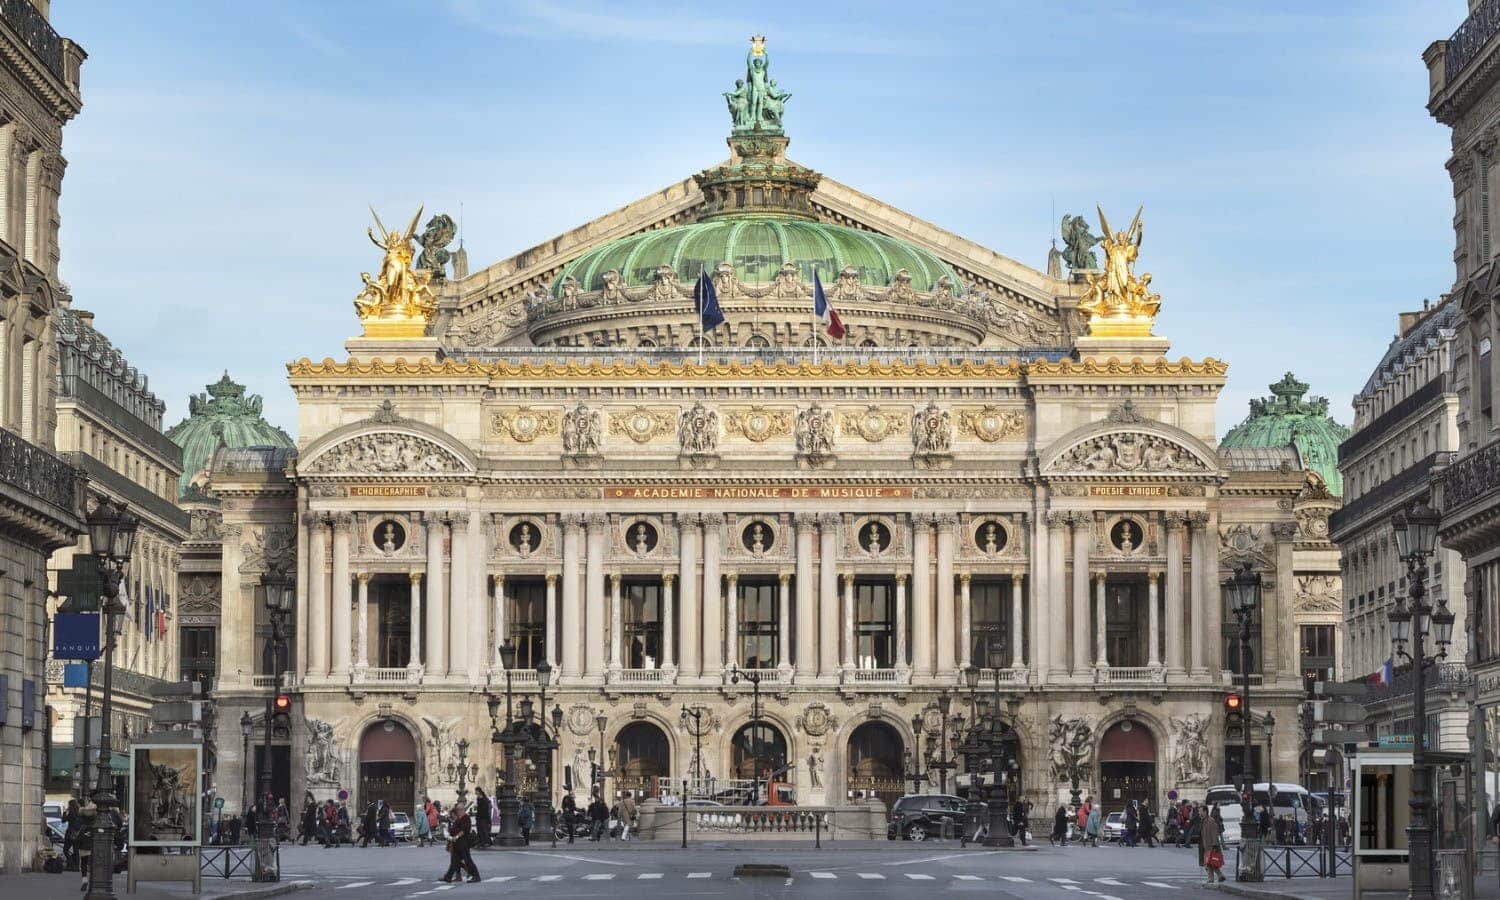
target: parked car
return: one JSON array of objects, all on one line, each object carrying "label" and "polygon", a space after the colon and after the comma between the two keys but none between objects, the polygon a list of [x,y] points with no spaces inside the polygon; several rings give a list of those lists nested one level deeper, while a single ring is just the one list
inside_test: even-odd
[{"label": "parked car", "polygon": [[1223,824],[1221,835],[1221,842],[1225,845],[1238,845],[1242,835],[1242,828],[1243,809],[1238,801],[1217,804]]},{"label": "parked car", "polygon": [[393,837],[398,841],[410,841],[413,836],[411,819],[406,812],[393,812],[392,817],[391,832]]},{"label": "parked car", "polygon": [[1107,814],[1104,820],[1101,837],[1106,842],[1118,842],[1123,840],[1125,833],[1124,811],[1115,811]]},{"label": "parked car", "polygon": [[962,833],[965,807],[964,801],[957,796],[938,794],[916,794],[900,797],[891,809],[887,832],[888,839],[923,841],[929,838],[957,837]]}]

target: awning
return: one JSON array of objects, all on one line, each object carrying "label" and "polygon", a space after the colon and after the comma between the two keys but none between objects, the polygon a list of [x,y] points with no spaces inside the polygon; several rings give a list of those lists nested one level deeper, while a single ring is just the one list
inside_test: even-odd
[{"label": "awning", "polygon": [[[48,765],[50,778],[70,778],[74,776],[76,769],[81,763],[74,748],[53,746]],[[114,752],[111,756],[111,771],[117,775],[126,775],[129,770],[129,757],[128,753]]]}]

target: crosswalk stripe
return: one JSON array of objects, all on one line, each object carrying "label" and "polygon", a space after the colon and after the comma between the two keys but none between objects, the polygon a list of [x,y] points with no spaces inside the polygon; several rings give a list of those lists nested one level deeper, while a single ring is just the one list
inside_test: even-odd
[{"label": "crosswalk stripe", "polygon": [[388,886],[406,886],[418,883],[422,879],[414,878],[402,878],[388,884]]},{"label": "crosswalk stripe", "polygon": [[1126,886],[1125,883],[1119,881],[1111,877],[1096,878],[1095,882],[1112,886]]},{"label": "crosswalk stripe", "polygon": [[642,873],[637,876],[637,880],[652,880],[661,879],[664,875],[661,873]]},{"label": "crosswalk stripe", "polygon": [[531,880],[542,882],[551,882],[560,880],[564,876],[553,874],[549,874],[547,875],[542,875],[536,876]]},{"label": "crosswalk stripe", "polygon": [[498,876],[486,879],[486,883],[494,883],[505,882],[514,879],[515,875],[507,875],[503,876]]},{"label": "crosswalk stripe", "polygon": [[374,883],[371,881],[358,881],[337,886],[336,889],[340,890],[353,889],[368,886]]},{"label": "crosswalk stripe", "polygon": [[690,879],[702,879],[711,877],[711,872],[689,872],[686,877]]},{"label": "crosswalk stripe", "polygon": [[1177,886],[1171,885],[1165,883],[1153,881],[1144,881],[1143,885],[1173,890],[1179,889]]},{"label": "crosswalk stripe", "polygon": [[906,877],[911,880],[934,880],[932,875],[916,873],[905,873]]},{"label": "crosswalk stripe", "polygon": [[1082,893],[1083,889],[1075,884],[1058,884],[1063,889]]},{"label": "crosswalk stripe", "polygon": [[978,881],[983,880],[980,876],[965,874],[957,874],[952,877],[958,880]]},{"label": "crosswalk stripe", "polygon": [[875,873],[858,873],[860,878],[868,880],[884,880],[885,876],[883,874]]},{"label": "crosswalk stripe", "polygon": [[582,876],[586,880],[610,880],[614,877],[613,873],[594,873]]},{"label": "crosswalk stripe", "polygon": [[1002,875],[1000,877],[1007,881],[1019,883],[1032,883],[1031,879],[1019,876]]},{"label": "crosswalk stripe", "polygon": [[833,872],[819,871],[814,871],[809,873],[812,878],[817,879],[836,879],[837,875]]}]

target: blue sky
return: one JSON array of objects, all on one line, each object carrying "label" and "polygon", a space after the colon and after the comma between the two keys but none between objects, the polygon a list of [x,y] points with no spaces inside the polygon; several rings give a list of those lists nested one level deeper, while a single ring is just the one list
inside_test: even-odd
[{"label": "blue sky", "polygon": [[1396,314],[1450,289],[1453,277],[1448,131],[1428,118],[1422,49],[1461,23],[1463,0],[1357,0],[1353,2],[1111,2],[611,3],[586,0],[443,0],[231,3],[226,0],[53,0],[54,25],[86,48],[83,114],[66,128],[61,269],[76,298],[167,402],[169,424],[184,416],[187,397],[226,370],[266,398],[267,417],[295,432],[297,411],[282,366],[292,358],[336,356],[357,328],[350,300],[377,259],[365,236],[368,203],[400,220],[420,205],[462,216],[472,269],[506,257],[722,159],[728,123],[721,94],[740,73],[748,34],[767,33],[776,79],[793,94],[785,117],[795,160],[1020,261],[1043,268],[1055,213],[1091,211],[1097,200],[1121,219],[1144,202],[1146,231],[1140,266],[1164,296],[1157,332],[1173,339],[1172,355],[1225,357],[1232,365],[1219,412],[1222,433],[1288,368],[1329,397],[1339,420],[1395,331]]}]

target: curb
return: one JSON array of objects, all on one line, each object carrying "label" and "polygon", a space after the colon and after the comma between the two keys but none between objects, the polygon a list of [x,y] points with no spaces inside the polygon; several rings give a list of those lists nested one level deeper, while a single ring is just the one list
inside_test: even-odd
[{"label": "curb", "polygon": [[213,895],[213,900],[263,900],[288,894],[314,887],[314,882],[308,881],[293,881],[279,884],[273,887],[230,892],[226,893]]},{"label": "curb", "polygon": [[1218,885],[1216,889],[1221,892],[1257,900],[1267,900],[1267,898],[1276,898],[1276,900],[1326,900],[1326,898],[1282,892],[1261,888],[1243,886],[1231,880]]}]

